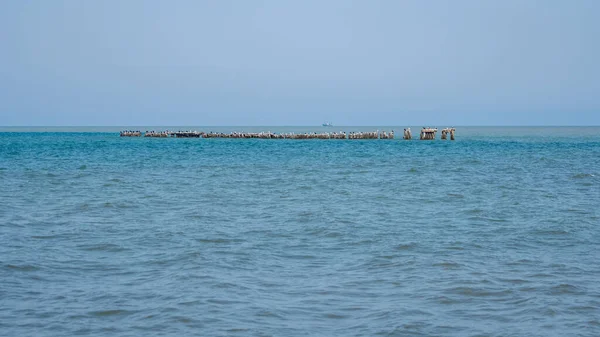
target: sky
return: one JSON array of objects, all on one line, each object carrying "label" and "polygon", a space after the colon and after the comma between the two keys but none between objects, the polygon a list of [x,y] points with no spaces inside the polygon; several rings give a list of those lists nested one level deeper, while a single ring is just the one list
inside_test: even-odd
[{"label": "sky", "polygon": [[413,0],[361,0],[259,0],[219,1],[181,0],[159,1],[149,0],[0,0],[0,126],[252,125],[319,125],[327,120],[336,125],[600,125],[600,0],[497,0]]}]

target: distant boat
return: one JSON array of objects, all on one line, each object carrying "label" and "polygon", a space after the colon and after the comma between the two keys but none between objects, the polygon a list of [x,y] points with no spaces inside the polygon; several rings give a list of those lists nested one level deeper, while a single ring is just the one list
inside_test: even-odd
[{"label": "distant boat", "polygon": [[326,122],[321,125],[324,127],[333,127],[333,124],[330,122]]}]

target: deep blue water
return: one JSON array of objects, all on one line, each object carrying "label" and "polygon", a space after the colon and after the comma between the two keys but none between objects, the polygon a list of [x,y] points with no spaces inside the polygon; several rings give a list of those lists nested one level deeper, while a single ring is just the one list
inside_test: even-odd
[{"label": "deep blue water", "polygon": [[[116,132],[19,132],[36,130],[4,129],[0,136],[0,335],[6,336],[159,336],[554,336],[599,336],[600,328],[600,127],[584,128],[457,128],[457,141],[164,139],[120,138]],[[271,131],[291,131],[270,127]]]}]

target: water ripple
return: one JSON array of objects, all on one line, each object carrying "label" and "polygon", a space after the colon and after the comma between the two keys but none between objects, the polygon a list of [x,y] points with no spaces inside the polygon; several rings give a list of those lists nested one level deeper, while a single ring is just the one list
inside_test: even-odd
[{"label": "water ripple", "polygon": [[490,137],[466,136],[454,142],[389,141],[322,142],[215,139],[122,139],[110,133],[0,133],[0,159],[0,180],[5,192],[0,197],[0,333],[9,336],[34,335],[157,336],[201,335],[350,336],[527,336],[600,335],[598,312],[600,297],[598,251],[600,194],[597,190],[600,138],[592,135],[584,141],[549,128],[545,137],[530,136],[527,132]]}]

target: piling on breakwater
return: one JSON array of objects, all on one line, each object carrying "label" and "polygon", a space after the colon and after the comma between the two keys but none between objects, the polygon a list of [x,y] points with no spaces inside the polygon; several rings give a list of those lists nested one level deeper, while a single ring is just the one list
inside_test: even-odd
[{"label": "piling on breakwater", "polygon": [[165,138],[169,137],[169,132],[167,131],[162,131],[158,132],[154,131],[147,131],[144,133],[144,137],[150,137],[161,138]]},{"label": "piling on breakwater", "polygon": [[447,135],[450,134],[450,138],[451,140],[455,140],[455,128],[446,128],[442,130],[441,139],[443,140],[447,140]]},{"label": "piling on breakwater", "polygon": [[123,130],[125,131],[121,131],[120,134],[121,137],[139,137],[142,135],[141,131]]},{"label": "piling on breakwater", "polygon": [[[205,132],[193,130],[167,131],[147,131],[144,133],[137,131],[126,130],[120,132],[120,137],[138,137],[142,136],[156,138],[222,138],[247,139],[352,139],[360,139],[364,140],[369,139],[395,139],[394,129],[390,131],[380,130],[365,132],[352,132],[346,133],[345,131],[333,132],[323,132],[319,133],[315,132],[295,133],[291,132],[287,133],[277,133],[269,131],[265,132],[232,132],[228,133],[218,132]],[[436,138],[437,128],[424,128],[420,132],[420,140],[432,140]],[[446,128],[442,130],[442,139],[446,140],[449,133],[451,140],[454,140],[455,128]],[[407,140],[411,140],[412,136],[410,128],[405,128],[403,134],[403,139]]]},{"label": "piling on breakwater", "polygon": [[380,134],[380,139],[394,139],[394,132],[392,129],[388,134],[386,131],[382,131]]},{"label": "piling on breakwater", "polygon": [[434,140],[436,136],[438,129],[436,128],[423,127],[420,133],[420,140]]},{"label": "piling on breakwater", "polygon": [[378,137],[378,133],[377,131],[375,132],[350,132],[348,136],[348,139],[377,139]]},{"label": "piling on breakwater", "polygon": [[184,131],[168,132],[168,133],[171,137],[182,138],[198,138],[202,137],[206,133],[201,132],[188,130],[189,131]]}]

